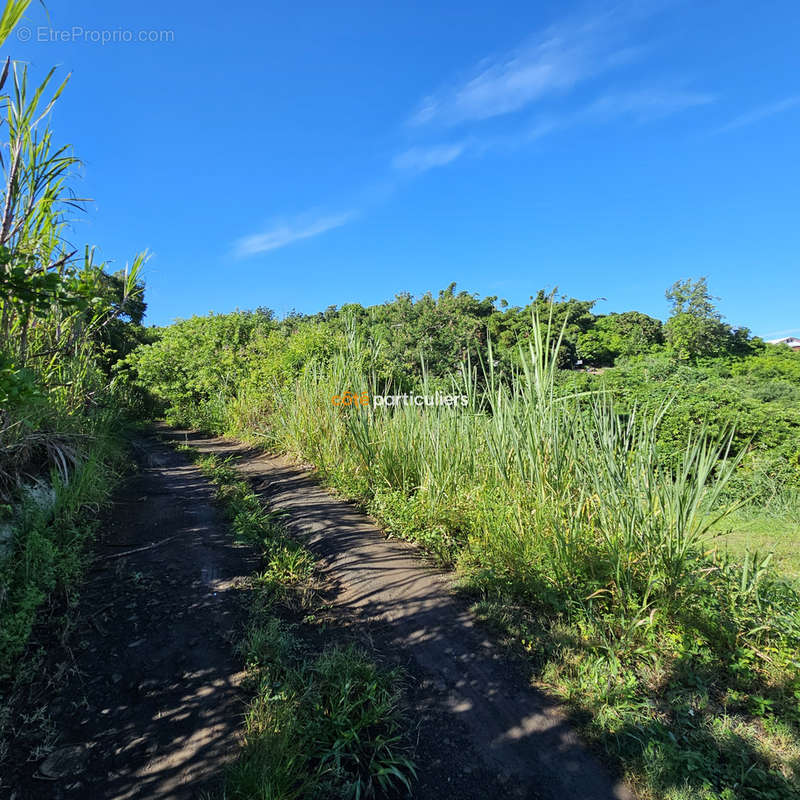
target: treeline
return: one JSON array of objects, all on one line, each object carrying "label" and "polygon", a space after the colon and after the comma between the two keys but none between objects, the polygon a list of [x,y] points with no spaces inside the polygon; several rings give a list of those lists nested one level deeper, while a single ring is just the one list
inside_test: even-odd
[{"label": "treeline", "polygon": [[605,315],[593,314],[594,302],[560,297],[540,291],[525,307],[509,307],[495,297],[479,298],[450,285],[436,296],[399,294],[393,301],[369,307],[352,304],[311,315],[290,314],[279,321],[269,309],[192,318],[152,332],[160,341],[139,351],[125,368],[132,384],[138,384],[172,421],[214,429],[252,429],[266,423],[275,391],[298,376],[307,363],[324,363],[348,342],[358,344],[359,367],[370,373],[384,392],[409,390],[423,380],[441,389],[466,366],[473,370],[478,385],[487,380],[513,380],[529,348],[535,317],[548,324],[558,368],[557,382],[564,390],[605,391],[613,395],[622,413],[637,408],[662,409],[663,417],[658,434],[662,459],[676,465],[690,431],[704,431],[715,439],[733,433],[733,450],[745,450],[743,461],[726,493],[759,505],[800,488],[800,355],[783,346],[771,345],[722,321],[704,279],[676,282],[667,292],[674,309],[666,323],[636,311]]},{"label": "treeline", "polygon": [[[592,313],[597,301],[562,297],[540,290],[526,306],[512,306],[493,295],[482,299],[457,289],[454,282],[435,297],[430,292],[415,300],[409,293],[398,294],[393,301],[370,307],[352,304],[311,315],[289,314],[285,321],[287,325],[304,322],[352,322],[369,333],[370,337],[385,344],[386,363],[397,364],[403,373],[419,374],[421,352],[430,370],[439,374],[455,370],[466,357],[486,360],[488,342],[492,341],[494,357],[504,369],[516,362],[519,345],[530,340],[533,316],[552,321],[553,330],[565,332],[558,352],[558,366],[564,370],[580,365],[599,367],[612,366],[619,358],[664,353],[683,363],[695,363],[709,358],[740,357],[764,351],[764,341],[752,337],[746,328],[734,328],[723,321],[709,292],[706,279],[677,281],[665,294],[672,304],[672,314],[666,323],[637,311],[604,315]],[[259,312],[271,316],[266,308]]]}]

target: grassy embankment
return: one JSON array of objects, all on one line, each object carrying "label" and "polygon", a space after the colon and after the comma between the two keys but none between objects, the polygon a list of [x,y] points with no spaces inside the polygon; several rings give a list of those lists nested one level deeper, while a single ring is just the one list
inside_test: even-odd
[{"label": "grassy embankment", "polygon": [[[379,385],[368,369],[369,357],[356,342],[324,359],[312,359],[297,377],[254,396],[243,392],[226,402],[225,426],[313,463],[323,480],[370,511],[391,533],[417,542],[441,562],[455,567],[480,613],[529,653],[535,678],[585,714],[585,731],[619,763],[644,797],[719,800],[795,797],[798,791],[800,606],[797,589],[773,571],[766,555],[749,552],[738,560],[708,548],[708,539],[740,462],[721,442],[688,433],[681,451],[666,461],[659,449],[659,412],[616,413],[608,393],[561,393],[546,333],[534,325],[534,340],[515,379],[478,384],[468,371],[452,384],[471,399],[468,408],[340,408],[330,399],[346,390],[374,394]],[[225,402],[222,390],[212,401],[217,412]]]},{"label": "grassy embankment", "polygon": [[[94,260],[91,248],[78,252],[69,241],[70,214],[80,205],[68,183],[79,162],[68,146],[57,146],[49,126],[51,112],[67,84],[55,85],[52,72],[37,86],[32,84],[27,65],[6,61],[0,69],[0,104],[4,177],[0,219],[0,763],[4,757],[14,705],[22,685],[39,666],[41,646],[28,647],[32,630],[45,611],[70,609],[86,561],[85,546],[97,529],[99,512],[108,502],[118,475],[125,467],[125,393],[114,390],[112,364],[145,339],[139,322],[145,309],[138,274],[144,258],[139,255],[124,272],[112,274]],[[0,26],[1,46],[30,3],[23,0],[5,3]]]},{"label": "grassy embankment", "polygon": [[478,611],[510,633],[531,654],[539,678],[590,717],[586,731],[620,761],[644,796],[679,798],[789,798],[798,791],[800,610],[797,591],[770,570],[767,554],[747,551],[742,563],[706,549],[714,519],[724,513],[720,500],[739,463],[724,443],[689,437],[677,469],[664,469],[657,448],[658,415],[618,416],[605,397],[563,397],[555,393],[555,370],[540,337],[531,349],[527,369],[509,386],[489,384],[482,396],[469,379],[459,388],[474,400],[468,411],[403,408],[387,413],[333,407],[329,398],[344,388],[375,391],[342,357],[324,371],[307,370],[269,419],[268,441],[312,462],[331,485],[360,502],[395,534],[412,539],[460,571],[465,588],[476,594]]}]

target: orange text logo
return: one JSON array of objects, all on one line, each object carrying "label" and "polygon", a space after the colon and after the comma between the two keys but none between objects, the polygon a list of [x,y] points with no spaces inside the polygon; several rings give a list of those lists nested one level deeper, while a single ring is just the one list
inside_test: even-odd
[{"label": "orange text logo", "polygon": [[369,406],[369,394],[365,391],[359,394],[347,391],[340,395],[333,396],[332,400],[333,406]]}]

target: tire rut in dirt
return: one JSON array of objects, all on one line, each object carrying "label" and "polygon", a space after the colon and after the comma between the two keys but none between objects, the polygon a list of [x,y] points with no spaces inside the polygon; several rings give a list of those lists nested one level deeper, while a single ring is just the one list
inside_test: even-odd
[{"label": "tire rut in dirt", "polygon": [[9,753],[14,775],[10,787],[19,800],[46,798],[195,798],[200,790],[218,782],[225,764],[237,754],[244,702],[240,691],[241,665],[233,647],[247,617],[243,580],[258,567],[258,559],[251,550],[233,543],[223,517],[213,503],[213,490],[197,469],[170,448],[149,437],[136,443],[140,471],[125,482],[81,592],[75,629],[64,646],[56,640],[48,644],[48,670],[68,673],[57,689],[46,686],[44,675],[30,690],[30,697],[49,714],[57,742],[48,759],[30,761],[24,734]]}]

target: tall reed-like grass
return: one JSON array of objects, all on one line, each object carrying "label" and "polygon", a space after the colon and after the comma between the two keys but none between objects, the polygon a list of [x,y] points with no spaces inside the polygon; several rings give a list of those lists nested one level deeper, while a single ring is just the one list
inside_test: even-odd
[{"label": "tall reed-like grass", "polygon": [[[391,393],[391,387],[379,387],[367,369],[363,344],[351,339],[347,348],[326,365],[310,364],[295,384],[281,392],[269,425],[273,441],[316,465],[325,476],[378,511],[405,506],[397,528],[434,528],[452,545],[447,551],[467,569],[563,607],[575,602],[590,607],[624,609],[637,623],[658,609],[666,613],[683,601],[693,569],[700,568],[702,536],[719,515],[716,501],[738,460],[728,454],[725,442],[711,442],[702,436],[688,437],[680,468],[667,469],[656,444],[660,410],[618,414],[606,395],[559,394],[555,358],[559,337],[547,324],[536,320],[530,345],[512,382],[500,383],[491,372],[466,368],[452,382],[453,393],[469,393],[468,406],[340,407],[331,400],[346,391]],[[433,392],[425,378],[418,393]]]},{"label": "tall reed-like grass", "polygon": [[559,335],[548,322],[535,321],[529,347],[519,354],[517,373],[502,381],[493,373],[491,350],[486,368],[466,364],[448,383],[428,377],[423,366],[414,394],[467,394],[467,406],[343,405],[332,402],[346,393],[394,394],[412,390],[382,384],[373,368],[377,349],[349,333],[341,348],[321,348],[322,358],[306,361],[299,374],[259,383],[252,380],[223,409],[229,430],[254,432],[274,449],[287,451],[313,464],[326,482],[363,505],[393,534],[416,541],[444,563],[456,566],[465,586],[477,595],[477,611],[501,626],[533,655],[539,677],[588,715],[590,733],[624,765],[644,798],[730,800],[797,796],[797,755],[800,751],[800,663],[800,596],[770,569],[770,557],[749,552],[743,561],[709,550],[709,531],[731,509],[723,505],[740,458],[729,447],[730,439],[688,433],[678,452],[661,452],[659,429],[668,407],[618,409],[608,394],[567,391],[553,354],[558,352]]}]

